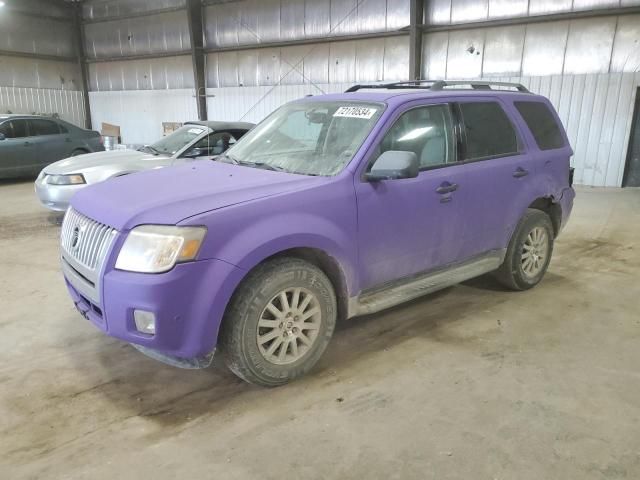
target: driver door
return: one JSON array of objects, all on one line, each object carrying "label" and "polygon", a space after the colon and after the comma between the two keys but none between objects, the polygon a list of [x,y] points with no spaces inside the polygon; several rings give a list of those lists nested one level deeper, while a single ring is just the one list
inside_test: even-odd
[{"label": "driver door", "polygon": [[456,185],[461,183],[462,169],[457,166],[457,143],[451,106],[446,103],[425,105],[413,103],[396,115],[390,128],[383,134],[369,159],[369,166],[383,152],[391,149],[415,152],[420,165],[420,174],[415,178],[371,182],[357,177],[355,186],[357,198],[360,283],[361,290],[377,287],[386,283],[445,266],[464,255],[464,224],[463,202],[456,191]]}]

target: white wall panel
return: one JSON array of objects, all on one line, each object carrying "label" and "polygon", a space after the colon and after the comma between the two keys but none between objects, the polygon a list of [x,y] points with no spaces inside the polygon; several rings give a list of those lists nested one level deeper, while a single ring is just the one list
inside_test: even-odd
[{"label": "white wall panel", "polygon": [[106,91],[162,89],[194,88],[194,79],[192,71],[192,61],[190,56],[180,56],[151,59],[132,60],[94,63],[89,64],[89,77],[90,89],[96,91]]},{"label": "white wall panel", "polygon": [[84,97],[82,92],[52,89],[13,87],[6,87],[0,86],[0,113],[11,113],[56,115],[65,120],[84,128]]},{"label": "white wall panel", "polygon": [[611,71],[622,72],[635,72],[640,71],[640,15],[628,15],[619,18],[616,31],[611,61]]},{"label": "white wall panel", "polygon": [[175,90],[118,91],[90,92],[89,96],[92,109],[92,124],[99,129],[102,122],[114,124],[121,127],[122,138],[124,143],[137,144],[149,144],[162,137],[162,122],[181,122],[197,119],[197,109],[193,89],[179,89]]},{"label": "white wall panel", "polygon": [[486,75],[498,74],[503,75],[518,75],[521,70],[522,53],[525,35],[525,26],[513,26],[509,27],[491,28],[486,31],[484,59],[483,60],[483,74]]},{"label": "white wall panel", "polygon": [[610,62],[617,20],[615,17],[588,19],[571,21],[564,62],[564,74],[593,73],[604,73],[608,71]]}]

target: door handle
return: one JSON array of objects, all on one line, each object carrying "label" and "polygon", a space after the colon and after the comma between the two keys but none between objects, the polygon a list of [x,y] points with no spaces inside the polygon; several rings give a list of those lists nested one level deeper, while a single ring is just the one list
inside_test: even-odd
[{"label": "door handle", "polygon": [[33,143],[26,141],[22,144],[26,147],[27,147],[31,145]]},{"label": "door handle", "polygon": [[518,178],[524,177],[524,176],[528,175],[529,172],[521,167],[519,167],[514,171],[513,176],[513,177]]},{"label": "door handle", "polygon": [[71,138],[65,138],[65,142],[71,142],[72,141]]},{"label": "door handle", "polygon": [[458,189],[458,185],[454,183],[443,182],[436,190],[437,193],[442,194],[450,193]]}]

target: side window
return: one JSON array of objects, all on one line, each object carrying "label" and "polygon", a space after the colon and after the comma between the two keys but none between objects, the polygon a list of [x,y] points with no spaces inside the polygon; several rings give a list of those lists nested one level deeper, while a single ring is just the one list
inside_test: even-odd
[{"label": "side window", "polygon": [[62,124],[58,124],[58,125],[60,132],[60,133],[65,134],[69,133],[67,127]]},{"label": "side window", "polygon": [[451,163],[456,162],[455,143],[452,125],[452,120],[449,105],[433,105],[411,109],[400,116],[383,138],[379,146],[378,155],[390,150],[409,151],[415,153],[421,169]]},{"label": "side window", "polygon": [[33,119],[35,120],[30,120],[30,131],[32,136],[58,135],[60,131],[57,123],[49,120]]},{"label": "side window", "polygon": [[209,155],[218,155],[223,153],[235,143],[236,139],[228,132],[217,132],[208,135],[196,143],[193,147],[193,149],[197,148],[207,152],[202,155],[204,156]]},{"label": "side window", "polygon": [[496,102],[474,102],[459,104],[463,119],[466,135],[466,151],[465,160],[477,159],[481,158],[514,154],[518,152],[518,144],[516,135],[513,125],[500,105]]},{"label": "side window", "polygon": [[548,150],[564,147],[564,140],[558,125],[548,106],[541,102],[536,102],[526,101],[524,102],[514,102],[517,109],[525,121],[533,136],[540,150]]},{"label": "side window", "polygon": [[29,136],[27,125],[27,120],[12,120],[11,122],[13,129],[13,138],[23,138]]}]

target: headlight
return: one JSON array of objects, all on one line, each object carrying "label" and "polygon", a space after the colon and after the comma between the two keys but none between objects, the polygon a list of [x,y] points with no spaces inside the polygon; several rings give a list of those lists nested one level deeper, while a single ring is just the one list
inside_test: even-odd
[{"label": "headlight", "polygon": [[176,263],[193,260],[196,256],[206,233],[206,227],[187,227],[152,225],[144,225],[135,228],[129,233],[120,251],[115,265],[115,269],[144,273],[158,273],[165,272],[173,268]]},{"label": "headlight", "polygon": [[53,185],[70,185],[85,184],[86,182],[84,176],[81,174],[72,174],[68,175],[49,175],[47,178],[47,183]]}]

